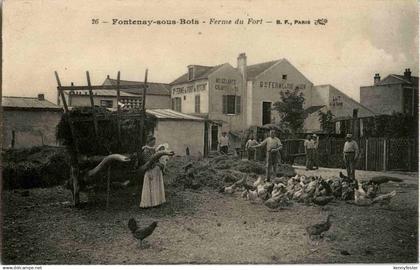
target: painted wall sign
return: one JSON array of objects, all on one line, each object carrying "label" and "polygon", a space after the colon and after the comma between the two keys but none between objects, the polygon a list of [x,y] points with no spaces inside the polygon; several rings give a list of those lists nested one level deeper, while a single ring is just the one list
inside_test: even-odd
[{"label": "painted wall sign", "polygon": [[232,90],[237,91],[238,89],[237,85],[236,84],[236,79],[220,78],[216,78],[215,81],[215,90],[227,91]]},{"label": "painted wall sign", "polygon": [[198,92],[205,91],[206,89],[206,84],[199,84],[195,86],[193,85],[184,86],[180,87],[176,87],[172,88],[172,94],[175,95],[180,95],[185,94]]},{"label": "painted wall sign", "polygon": [[259,87],[262,88],[282,89],[287,89],[292,90],[296,88],[296,87],[300,90],[302,90],[306,88],[306,85],[304,84],[296,84],[295,87],[293,83],[292,83],[270,82],[272,81],[259,81]]}]

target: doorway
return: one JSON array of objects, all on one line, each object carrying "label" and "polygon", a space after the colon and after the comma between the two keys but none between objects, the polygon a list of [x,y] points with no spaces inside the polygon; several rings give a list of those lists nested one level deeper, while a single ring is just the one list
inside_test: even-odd
[{"label": "doorway", "polygon": [[216,125],[212,125],[211,128],[211,150],[213,151],[217,151],[218,143],[218,126]]},{"label": "doorway", "polygon": [[272,102],[263,102],[262,105],[262,125],[269,124],[271,123],[271,112]]}]

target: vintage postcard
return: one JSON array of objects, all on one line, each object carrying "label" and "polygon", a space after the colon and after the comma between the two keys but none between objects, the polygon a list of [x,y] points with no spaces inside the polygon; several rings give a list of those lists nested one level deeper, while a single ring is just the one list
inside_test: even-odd
[{"label": "vintage postcard", "polygon": [[252,0],[178,1],[115,0],[101,1],[6,0],[2,2],[2,59],[1,138],[2,198],[1,262],[4,269],[22,269],[30,264],[35,269],[63,265],[223,264],[292,266],[322,264],[360,264],[390,269],[417,269],[419,260],[418,239],[418,141],[419,7],[417,1],[359,0],[331,1]]}]

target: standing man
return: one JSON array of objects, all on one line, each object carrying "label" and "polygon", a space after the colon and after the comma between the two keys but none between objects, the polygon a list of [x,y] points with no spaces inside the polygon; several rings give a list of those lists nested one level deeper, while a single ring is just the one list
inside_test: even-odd
[{"label": "standing man", "polygon": [[314,142],[311,136],[307,134],[307,138],[304,143],[305,150],[306,156],[306,170],[311,170],[313,169],[313,165],[314,147]]},{"label": "standing man", "polygon": [[359,154],[359,149],[357,143],[352,138],[352,134],[347,134],[346,137],[346,141],[344,145],[343,154],[343,158],[346,168],[348,177],[356,181],[355,176],[355,171],[354,166]]},{"label": "standing man", "polygon": [[248,156],[248,160],[255,160],[255,155],[256,151],[255,148],[252,147],[259,144],[258,143],[255,139],[253,135],[251,135],[245,146],[245,150],[247,151]]},{"label": "standing man", "polygon": [[219,149],[222,154],[228,154],[229,143],[229,139],[227,134],[224,130],[222,133],[222,135],[219,139]]},{"label": "standing man", "polygon": [[266,180],[270,182],[271,176],[271,167],[272,167],[274,174],[275,175],[276,175],[277,165],[278,164],[279,152],[282,148],[282,145],[280,139],[278,139],[275,135],[275,130],[270,130],[270,136],[266,138],[263,142],[252,147],[255,148],[265,146],[266,146],[267,153],[266,158],[267,163],[266,166]]},{"label": "standing man", "polygon": [[313,153],[313,161],[314,169],[317,170],[319,165],[318,162],[318,153],[319,139],[317,135],[315,134],[312,135],[313,139],[314,148]]}]

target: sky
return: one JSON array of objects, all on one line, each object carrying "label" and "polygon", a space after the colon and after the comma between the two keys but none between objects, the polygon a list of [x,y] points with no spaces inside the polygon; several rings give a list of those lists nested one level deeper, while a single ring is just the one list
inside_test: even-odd
[{"label": "sky", "polygon": [[[359,101],[359,87],[373,84],[373,75],[379,72],[382,78],[391,73],[402,74],[405,68],[411,68],[413,75],[419,72],[418,2],[406,0],[370,0],[314,1],[249,0],[177,1],[159,0],[153,1],[115,0],[103,1],[60,0],[4,0],[3,5],[3,96],[34,96],[43,92],[50,101],[56,102],[56,85],[54,71],[58,71],[63,85],[69,85],[71,81],[78,85],[86,85],[86,71],[90,72],[92,84],[101,84],[108,74],[114,78],[121,70],[121,79],[143,81],[145,69],[149,70],[149,81],[169,83],[187,71],[189,64],[216,65],[228,62],[235,67],[238,53],[246,52],[248,64],[254,64],[283,58],[287,59],[311,81],[315,84],[330,84]],[[112,25],[112,19],[161,20],[178,20],[182,18],[208,22],[197,25]],[[211,18],[218,20],[253,19],[264,19],[264,24],[222,25],[208,25]],[[276,25],[276,20],[311,20],[311,25]],[[329,20],[324,26],[314,26],[313,21],[322,18]],[[92,24],[92,19],[99,19],[100,24]]]}]

